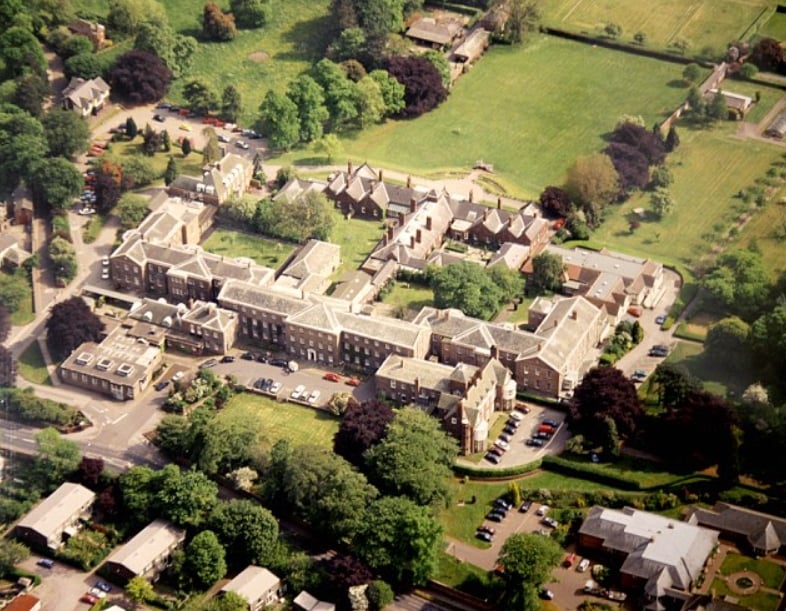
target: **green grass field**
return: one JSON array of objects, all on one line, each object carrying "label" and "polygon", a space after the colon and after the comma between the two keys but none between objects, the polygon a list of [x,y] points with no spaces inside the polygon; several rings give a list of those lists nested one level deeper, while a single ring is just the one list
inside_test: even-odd
[{"label": "green grass field", "polygon": [[726,596],[733,597],[741,605],[748,609],[755,609],[758,611],[776,611],[779,607],[781,600],[777,594],[763,591],[759,591],[749,596],[742,596],[730,589],[722,579],[715,578],[712,583],[711,588],[715,595],[722,597]]},{"label": "green grass field", "polygon": [[26,380],[36,384],[51,385],[51,380],[44,361],[44,358],[37,341],[32,341],[21,355],[17,363],[17,369],[20,376]]},{"label": "green grass field", "polygon": [[786,39],[786,14],[778,13],[777,12],[772,14],[768,21],[764,25],[759,32],[760,36],[767,36],[775,38],[777,40],[782,40]]},{"label": "green grass field", "polygon": [[650,2],[632,2],[621,0],[544,0],[540,5],[544,14],[544,23],[573,31],[597,34],[608,21],[621,25],[623,32],[621,40],[632,41],[633,35],[640,31],[645,33],[648,47],[666,47],[677,38],[683,38],[691,42],[691,49],[698,50],[708,46],[720,52],[724,50],[728,41],[739,39],[766,8],[774,5],[773,0],[654,0]]},{"label": "green grass field", "polygon": [[727,576],[739,571],[748,570],[755,572],[762,580],[764,585],[769,588],[779,590],[786,577],[786,569],[782,566],[764,558],[755,558],[729,552],[725,558],[721,566],[720,571],[723,575]]},{"label": "green grass field", "polygon": [[[668,163],[674,173],[674,183],[670,189],[676,203],[674,210],[659,222],[649,215],[632,235],[628,226],[633,210],[640,207],[649,209],[649,193],[635,194],[623,205],[609,208],[606,219],[593,236],[593,241],[611,249],[653,257],[665,263],[690,266],[695,265],[713,248],[726,248],[731,244],[724,237],[735,224],[741,213],[749,211],[750,207],[734,197],[737,192],[754,184],[756,179],[764,177],[771,163],[780,157],[782,150],[764,142],[734,138],[736,123],[724,123],[712,129],[704,130],[679,129],[681,145],[669,158]],[[786,255],[781,248],[779,253],[769,253],[770,259],[778,257],[786,261]],[[763,251],[769,250],[769,244],[761,244]]]},{"label": "green grass field", "polygon": [[295,445],[315,445],[328,448],[333,447],[333,437],[338,429],[339,420],[327,412],[288,403],[281,403],[264,396],[248,393],[242,393],[233,397],[228,404],[221,412],[219,417],[239,417],[257,420],[262,436],[270,446],[280,439],[287,438]]},{"label": "green grass field", "polygon": [[[494,164],[496,181],[518,195],[536,197],[545,186],[560,183],[567,169],[579,155],[595,152],[604,146],[603,134],[609,132],[623,114],[642,115],[648,125],[670,113],[688,93],[681,81],[681,66],[540,35],[529,45],[521,48],[493,47],[479,64],[457,82],[449,98],[441,107],[413,121],[391,121],[342,140],[345,152],[357,160],[423,175],[440,171],[468,171],[479,158]],[[282,157],[284,163],[311,156],[310,151],[304,150]]]},{"label": "green grass field", "polygon": [[392,306],[396,309],[400,308],[404,308],[411,311],[418,311],[423,307],[433,305],[433,291],[426,286],[399,282],[395,282],[392,291],[385,296],[383,302]]},{"label": "green grass field", "polygon": [[0,269],[0,283],[12,282],[18,284],[20,290],[20,294],[24,293],[19,305],[14,311],[10,312],[11,325],[20,326],[28,324],[34,320],[33,303],[33,294],[32,287],[24,272],[19,271],[17,276],[12,278],[13,274]]},{"label": "green grass field", "polygon": [[703,350],[703,345],[693,342],[679,341],[667,359],[668,362],[682,366],[691,374],[702,380],[705,390],[725,397],[729,392],[733,392],[739,397],[748,386],[756,381],[755,372],[749,367],[736,367],[732,370],[718,366],[718,364],[707,358]]},{"label": "green grass field", "polygon": [[268,239],[257,235],[245,233],[232,229],[216,227],[202,245],[206,251],[216,254],[229,257],[247,257],[259,264],[276,269],[289,257],[296,248],[294,244]]},{"label": "green grass field", "polygon": [[341,264],[332,278],[337,281],[345,272],[358,269],[374,248],[382,237],[383,231],[382,223],[355,218],[345,219],[338,209],[333,209],[334,224],[329,241],[341,247]]}]

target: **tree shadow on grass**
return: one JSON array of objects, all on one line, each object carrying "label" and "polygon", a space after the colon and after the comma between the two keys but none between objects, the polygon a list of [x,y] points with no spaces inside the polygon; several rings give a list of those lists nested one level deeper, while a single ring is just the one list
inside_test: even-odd
[{"label": "tree shadow on grass", "polygon": [[278,60],[314,60],[323,57],[328,44],[335,34],[334,24],[329,14],[314,19],[295,23],[287,32],[283,33],[281,37],[283,41],[290,43],[294,46],[293,50],[276,53],[274,57]]},{"label": "tree shadow on grass", "polygon": [[686,91],[690,88],[686,84],[684,80],[680,79],[671,79],[667,84],[668,87],[678,89],[685,89]]}]

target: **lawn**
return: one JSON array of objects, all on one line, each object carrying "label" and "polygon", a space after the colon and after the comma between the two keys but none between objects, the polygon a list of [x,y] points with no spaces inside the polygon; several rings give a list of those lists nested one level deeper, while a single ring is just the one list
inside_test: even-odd
[{"label": "lawn", "polygon": [[338,429],[339,420],[327,412],[288,403],[281,403],[264,396],[248,393],[242,393],[232,398],[228,404],[220,413],[218,417],[237,417],[254,419],[258,422],[265,440],[270,446],[280,439],[286,438],[296,445],[315,445],[331,449],[333,445],[333,437]]},{"label": "lawn", "polygon": [[90,217],[84,226],[82,239],[85,244],[91,244],[97,239],[107,220],[107,216],[103,214],[97,214]]},{"label": "lawn", "polygon": [[764,26],[760,29],[759,34],[762,36],[767,36],[775,38],[777,40],[782,40],[786,39],[786,14],[774,12]]},{"label": "lawn", "polygon": [[341,264],[335,273],[333,279],[338,280],[345,272],[358,269],[378,243],[384,233],[384,228],[381,222],[365,220],[355,218],[345,219],[339,210],[333,208],[334,224],[329,241],[341,247]]},{"label": "lawn", "polygon": [[745,122],[757,123],[763,119],[768,112],[772,109],[776,102],[784,96],[784,90],[768,86],[761,83],[755,83],[747,81],[734,79],[727,79],[722,86],[723,90],[745,95],[755,100],[758,92],[760,98],[759,102],[755,103],[745,116]]},{"label": "lawn", "polygon": [[729,41],[742,39],[743,35],[758,18],[766,8],[775,5],[771,0],[665,0],[654,0],[650,2],[632,2],[624,0],[545,0],[541,5],[545,24],[574,31],[598,34],[607,21],[619,24],[624,30],[620,40],[631,41],[635,32],[644,32],[647,38],[647,46],[665,48],[677,38],[687,39],[695,52],[708,46],[722,53]]},{"label": "lawn", "polygon": [[15,310],[10,313],[10,320],[12,325],[17,326],[22,326],[34,321],[33,302],[33,293],[31,285],[24,270],[18,270],[15,275],[0,269],[0,284],[13,283],[18,285],[19,291],[23,296],[20,300],[19,306]]},{"label": "lawn", "polygon": [[[436,574],[432,578],[439,582],[480,598],[487,600],[495,595],[495,583],[491,574],[470,563],[459,560],[446,552],[440,552],[438,556],[438,562]],[[496,586],[500,586],[501,582],[497,579]]]},{"label": "lawn", "polygon": [[215,254],[230,257],[249,257],[258,264],[277,269],[295,251],[296,245],[251,234],[231,229],[215,227],[201,246],[207,251]]},{"label": "lawn", "polygon": [[[736,225],[741,214],[751,211],[751,206],[734,196],[741,190],[753,185],[758,178],[764,177],[771,164],[780,158],[781,150],[765,142],[740,140],[734,137],[737,125],[733,123],[724,123],[712,129],[698,131],[678,126],[682,145],[669,157],[668,164],[673,171],[674,181],[671,190],[675,203],[674,210],[659,222],[649,215],[632,234],[629,229],[629,222],[635,208],[649,208],[649,194],[637,194],[625,203],[607,210],[606,220],[593,235],[593,241],[614,250],[651,257],[676,266],[692,266],[700,262],[710,251],[734,246],[734,240],[726,237],[730,230]],[[763,251],[775,249],[777,244],[760,244]],[[771,259],[779,256],[775,253],[768,253]],[[783,248],[779,257],[784,260]],[[753,218],[761,214],[758,210]]]},{"label": "lawn", "polygon": [[20,376],[30,382],[37,384],[51,385],[51,380],[45,364],[43,356],[37,341],[32,341],[21,355],[17,363],[17,369]]},{"label": "lawn", "polygon": [[752,571],[760,577],[766,587],[777,590],[781,587],[786,576],[786,568],[769,560],[761,558],[754,558],[735,553],[729,552],[725,558],[721,566],[720,571],[723,575],[727,576],[739,571],[746,570]]},{"label": "lawn", "polygon": [[[610,476],[634,479],[641,484],[642,489],[656,488],[662,488],[684,483],[687,479],[696,479],[695,474],[681,475],[664,470],[662,466],[650,461],[622,456],[619,460],[612,462],[603,462],[595,464],[593,468],[604,472]],[[588,463],[589,459],[577,459],[569,455],[563,455],[562,458],[584,464]]]},{"label": "lawn", "polygon": [[[151,157],[145,156],[142,149],[142,137],[138,136],[133,141],[116,141],[111,143],[110,152],[106,155],[113,161],[121,164],[124,158],[140,156],[150,161],[158,177],[163,177],[170,156],[174,157],[179,174],[193,175],[200,176],[202,171],[202,154],[193,151],[188,157],[184,158],[176,141],[178,134],[170,134],[172,141],[171,152],[160,152]],[[139,126],[140,132],[145,126]]]},{"label": "lawn", "polygon": [[721,367],[706,356],[703,350],[703,346],[694,342],[679,341],[671,353],[667,358],[667,362],[684,367],[688,372],[702,381],[704,386],[705,390],[726,397],[730,392],[739,397],[748,386],[757,380],[751,367],[729,369]]},{"label": "lawn", "polygon": [[715,578],[712,583],[711,589],[716,596],[723,597],[728,596],[738,600],[738,603],[748,609],[755,609],[758,611],[776,611],[779,607],[781,599],[777,594],[763,591],[759,591],[749,596],[742,596],[731,590],[722,579]]},{"label": "lawn", "polygon": [[[495,180],[520,196],[536,197],[546,185],[560,183],[567,169],[579,155],[596,152],[604,146],[603,134],[610,132],[622,114],[643,115],[647,126],[670,113],[687,95],[678,65],[546,36],[539,36],[525,47],[493,47],[473,69],[458,81],[447,101],[439,108],[413,121],[392,121],[342,139],[344,150],[356,160],[407,171],[420,175],[437,172],[468,171],[479,158],[494,164]],[[286,162],[310,156],[310,151],[301,151],[281,159]]]},{"label": "lawn", "polygon": [[433,306],[433,291],[429,287],[417,284],[398,282],[394,282],[393,289],[383,298],[383,303],[391,305],[396,313],[401,308],[415,312],[426,306]]}]

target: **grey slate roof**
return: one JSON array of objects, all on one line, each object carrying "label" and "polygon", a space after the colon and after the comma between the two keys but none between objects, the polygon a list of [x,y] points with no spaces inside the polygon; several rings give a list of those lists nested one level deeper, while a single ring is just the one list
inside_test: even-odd
[{"label": "grey slate roof", "polygon": [[141,531],[109,557],[108,561],[123,567],[137,575],[144,575],[148,566],[155,560],[165,555],[166,551],[182,542],[185,538],[186,532],[163,520],[154,520]]},{"label": "grey slate roof", "polygon": [[56,534],[63,524],[72,518],[87,503],[92,502],[95,497],[95,493],[80,484],[66,482],[30,511],[18,522],[18,526],[27,528],[47,538],[47,539]]}]

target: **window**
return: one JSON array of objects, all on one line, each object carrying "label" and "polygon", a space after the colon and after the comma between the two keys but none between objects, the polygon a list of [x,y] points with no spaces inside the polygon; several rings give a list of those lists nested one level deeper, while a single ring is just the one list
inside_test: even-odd
[{"label": "window", "polygon": [[390,387],[391,389],[395,389],[396,387],[396,381],[394,380],[390,380]]},{"label": "window", "polygon": [[450,423],[453,425],[456,425],[457,423],[457,418],[453,417],[450,419]]}]

